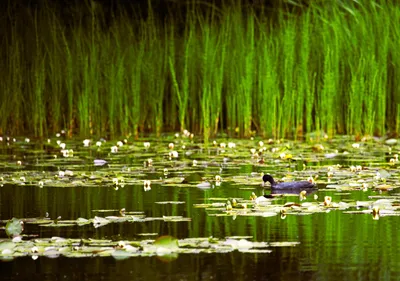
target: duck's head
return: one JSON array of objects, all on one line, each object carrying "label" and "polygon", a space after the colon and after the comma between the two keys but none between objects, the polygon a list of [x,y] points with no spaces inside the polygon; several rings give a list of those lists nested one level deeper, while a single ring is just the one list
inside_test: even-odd
[{"label": "duck's head", "polygon": [[272,176],[267,174],[262,177],[264,183],[269,182],[270,182],[272,186],[273,182],[274,184],[275,182]]}]

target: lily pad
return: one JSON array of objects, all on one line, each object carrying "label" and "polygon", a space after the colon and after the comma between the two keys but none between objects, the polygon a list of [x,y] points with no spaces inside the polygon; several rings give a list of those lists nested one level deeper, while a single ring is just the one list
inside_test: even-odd
[{"label": "lily pad", "polygon": [[5,227],[6,233],[9,236],[14,237],[19,235],[23,232],[24,228],[23,226],[23,222],[16,218],[13,218],[9,221],[8,221]]}]

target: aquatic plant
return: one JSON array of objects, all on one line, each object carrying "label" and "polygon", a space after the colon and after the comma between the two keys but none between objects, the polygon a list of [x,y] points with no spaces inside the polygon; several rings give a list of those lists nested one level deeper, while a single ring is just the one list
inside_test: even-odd
[{"label": "aquatic plant", "polygon": [[[155,133],[159,136],[162,131],[187,130],[202,134],[205,141],[219,133],[227,132],[230,136],[250,137],[256,131],[260,136],[277,138],[286,137],[299,138],[312,131],[324,131],[331,137],[336,134],[382,135],[389,131],[399,131],[400,115],[400,83],[397,79],[400,56],[397,50],[399,39],[399,27],[395,24],[400,18],[398,3],[389,1],[363,2],[318,1],[289,10],[282,7],[270,12],[262,5],[246,5],[239,0],[231,3],[203,5],[199,3],[170,4],[175,16],[167,14],[163,20],[157,17],[154,5],[149,1],[146,15],[118,8],[108,17],[100,6],[91,4],[77,10],[74,21],[67,23],[58,8],[49,1],[42,8],[7,6],[8,12],[14,16],[1,18],[4,43],[0,47],[5,57],[1,60],[0,91],[2,116],[0,120],[0,132],[15,134],[26,133],[44,137],[65,127],[68,136],[133,135],[138,138],[141,133]],[[27,25],[16,24],[10,19],[24,17]]]}]

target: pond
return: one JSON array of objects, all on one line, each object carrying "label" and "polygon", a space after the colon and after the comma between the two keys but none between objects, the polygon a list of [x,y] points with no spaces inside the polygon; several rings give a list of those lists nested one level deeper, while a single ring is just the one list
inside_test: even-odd
[{"label": "pond", "polygon": [[[357,142],[351,136],[339,136],[332,139],[309,139],[305,141],[218,138],[206,148],[201,141],[187,134],[168,135],[158,138],[107,140],[102,139],[80,140],[68,140],[62,134],[45,140],[4,137],[0,138],[0,269],[3,280],[88,280],[337,280],[398,280],[400,273],[399,235],[397,229],[400,214],[399,169],[398,155],[400,147],[396,139],[365,138]],[[263,189],[262,174],[270,174],[278,181],[315,181],[317,189],[306,192],[272,192],[268,184]]]}]

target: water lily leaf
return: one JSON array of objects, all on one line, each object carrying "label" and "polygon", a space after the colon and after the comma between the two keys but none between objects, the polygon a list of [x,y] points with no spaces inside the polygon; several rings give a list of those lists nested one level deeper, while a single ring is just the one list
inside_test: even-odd
[{"label": "water lily leaf", "polygon": [[372,205],[374,203],[371,201],[356,201],[356,206],[359,207],[368,207]]},{"label": "water lily leaf", "polygon": [[16,247],[16,243],[15,243],[8,241],[1,241],[0,244],[0,252],[2,252],[2,251],[7,249],[10,250],[14,249]]},{"label": "water lily leaf", "polygon": [[61,227],[70,227],[76,225],[72,223],[65,223],[61,222],[55,223],[54,222],[49,224],[43,224],[38,226],[45,227],[56,227],[54,228]]},{"label": "water lily leaf", "polygon": [[166,235],[168,236],[162,236],[158,238],[154,241],[154,245],[158,247],[163,247],[161,248],[171,250],[175,250],[179,249],[178,241],[179,240],[174,237],[170,236]]},{"label": "water lily leaf", "polygon": [[246,253],[271,253],[272,251],[273,250],[265,249],[255,249],[251,248],[253,249],[239,249],[238,248],[239,252]]},{"label": "water lily leaf", "polygon": [[23,231],[24,230],[23,223],[23,222],[16,218],[13,218],[9,221],[8,221],[5,227],[6,233],[7,235],[12,237],[20,235]]},{"label": "water lily leaf", "polygon": [[157,233],[139,233],[135,235],[142,236],[156,236],[159,234]]},{"label": "water lily leaf", "polygon": [[[133,256],[131,252],[129,252],[122,250],[113,250],[115,251],[110,251],[112,257],[114,257],[114,259],[119,260],[123,260],[127,259],[132,256]],[[109,254],[108,252],[107,255]]]},{"label": "water lily leaf", "polygon": [[110,221],[106,219],[101,217],[95,216],[95,217],[92,222],[95,228],[97,228],[105,225],[109,223],[110,223]]},{"label": "water lily leaf", "polygon": [[77,224],[80,225],[90,224],[91,222],[90,220],[83,218],[78,218],[76,221]]},{"label": "water lily leaf", "polygon": [[157,202],[154,203],[158,204],[184,204],[187,202],[179,201],[161,201]]},{"label": "water lily leaf", "polygon": [[210,182],[203,182],[196,185],[196,187],[200,189],[210,189],[212,186]]},{"label": "water lily leaf", "polygon": [[[240,239],[251,239],[254,237],[252,236],[228,236],[224,238],[229,239],[237,239],[235,240]],[[203,239],[207,239],[209,238],[205,238]]]},{"label": "water lily leaf", "polygon": [[296,246],[300,244],[300,242],[295,241],[291,242],[289,241],[285,241],[283,242],[271,242],[268,244],[272,247],[292,247]]},{"label": "water lily leaf", "polygon": [[191,221],[191,218],[185,218],[181,216],[163,216],[163,220],[167,222],[178,222],[187,221]]}]

